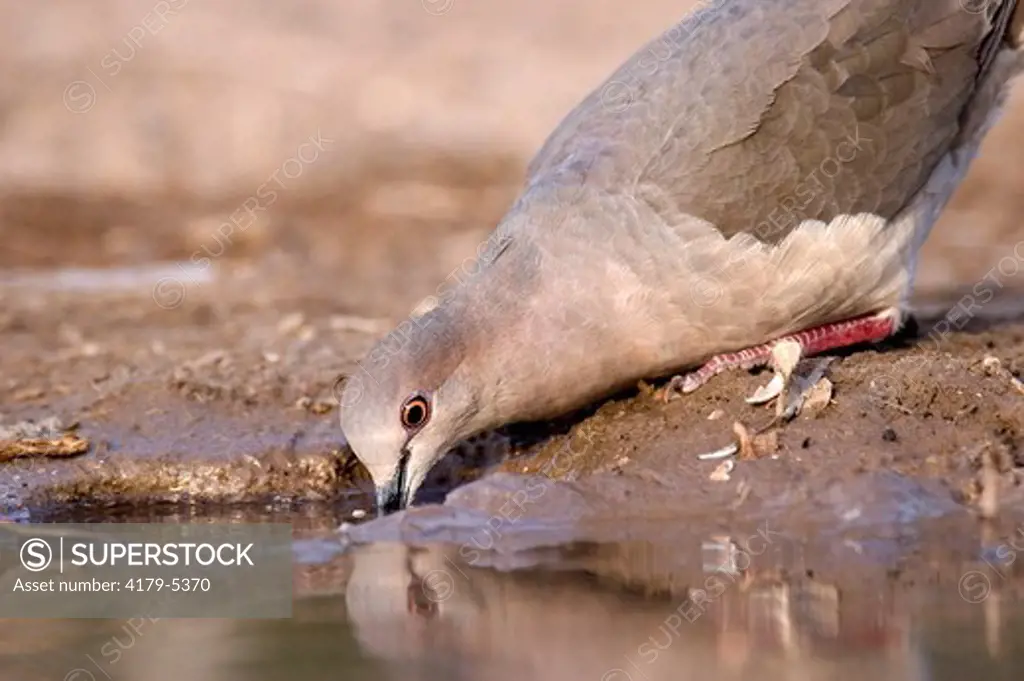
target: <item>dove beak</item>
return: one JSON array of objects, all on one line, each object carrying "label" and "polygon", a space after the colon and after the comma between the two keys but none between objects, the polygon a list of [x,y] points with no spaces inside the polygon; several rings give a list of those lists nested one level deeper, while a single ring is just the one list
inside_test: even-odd
[{"label": "dove beak", "polygon": [[376,494],[378,517],[388,515],[403,509],[408,505],[406,483],[408,462],[410,454],[407,448],[403,446],[394,477],[376,487]]}]

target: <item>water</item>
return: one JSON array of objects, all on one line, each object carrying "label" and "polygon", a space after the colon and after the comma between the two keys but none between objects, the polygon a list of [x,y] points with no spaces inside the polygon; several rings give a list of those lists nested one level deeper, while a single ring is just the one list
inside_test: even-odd
[{"label": "water", "polygon": [[[414,524],[401,519],[363,525],[361,537],[401,536],[411,542],[354,543],[327,522],[298,521],[295,542],[295,602],[293,619],[258,621],[195,620],[7,621],[0,646],[0,678],[13,680],[118,681],[208,680],[229,681],[424,679],[533,679],[607,681],[756,678],[781,679],[1018,679],[1024,659],[1024,609],[1016,598],[1012,562],[983,553],[960,562],[949,556],[950,525],[917,526],[911,531],[877,535],[874,541],[796,539],[787,532],[756,524],[733,532],[672,526],[638,529],[636,539],[610,542],[555,538],[552,532],[511,528],[499,538],[462,518],[446,519],[450,540],[443,543],[420,541],[438,533],[437,511]],[[978,539],[980,546],[997,543],[998,532]]]}]

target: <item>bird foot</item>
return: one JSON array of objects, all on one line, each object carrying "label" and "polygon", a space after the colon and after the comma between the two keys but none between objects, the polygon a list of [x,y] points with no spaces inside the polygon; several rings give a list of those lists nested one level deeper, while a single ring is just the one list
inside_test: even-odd
[{"label": "bird foot", "polygon": [[[775,417],[769,426],[789,421],[807,408],[821,409],[830,402],[832,394],[832,384],[825,374],[835,357],[824,357],[810,362],[783,378],[783,388],[777,396]],[[783,375],[776,372],[776,376]]]},{"label": "bird foot", "polygon": [[[775,361],[774,354],[775,347],[792,341],[799,345],[801,357],[815,355],[832,350],[868,342],[879,342],[889,337],[899,329],[901,314],[897,308],[889,308],[879,313],[808,329],[773,341],[736,352],[717,355],[698,369],[688,374],[672,377],[662,393],[663,402],[668,402],[678,394],[688,394],[695,391],[715,376],[725,371],[735,369],[750,369],[771,364]],[[765,403],[782,393],[786,380],[777,381],[774,377],[771,383],[752,397],[759,399],[756,403]]]},{"label": "bird foot", "polygon": [[784,339],[772,346],[770,363],[774,369],[774,374],[770,383],[760,388],[750,397],[745,400],[750,404],[765,404],[780,396],[784,398],[777,401],[776,418],[785,419],[790,408],[791,380],[793,373],[803,356],[803,349],[799,342],[791,339]]},{"label": "bird foot", "polygon": [[803,348],[798,342],[788,339],[778,342],[772,349],[771,361],[774,371],[772,380],[745,400],[750,404],[766,404],[776,399],[776,415],[769,427],[778,423],[787,421],[798,415],[803,407],[809,400],[814,401],[818,394],[822,394],[826,403],[831,397],[831,384],[825,376],[828,367],[835,358],[829,357],[819,359],[803,371],[796,371],[803,359]]}]

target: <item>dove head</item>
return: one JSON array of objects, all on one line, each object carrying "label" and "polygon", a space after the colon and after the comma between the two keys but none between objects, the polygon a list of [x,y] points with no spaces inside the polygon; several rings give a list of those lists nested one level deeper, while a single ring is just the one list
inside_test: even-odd
[{"label": "dove head", "polygon": [[454,444],[482,429],[478,417],[478,396],[471,386],[463,361],[466,356],[466,339],[458,330],[455,316],[450,309],[440,307],[406,321],[375,345],[346,380],[340,398],[340,420],[343,433],[350,446],[371,475],[375,486],[379,515],[391,513],[409,505],[431,469]]}]

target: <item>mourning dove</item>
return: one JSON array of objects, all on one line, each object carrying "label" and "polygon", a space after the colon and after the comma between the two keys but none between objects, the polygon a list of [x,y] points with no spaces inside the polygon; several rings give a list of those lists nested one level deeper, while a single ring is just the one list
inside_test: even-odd
[{"label": "mourning dove", "polygon": [[1022,15],[1015,0],[715,0],[700,8],[635,54],[566,116],[531,162],[520,195],[458,280],[445,282],[426,310],[413,315],[375,346],[345,383],[339,416],[345,437],[375,481],[379,511],[390,512],[409,505],[431,468],[456,442],[507,423],[543,420],[585,406],[641,380],[702,366],[681,381],[689,391],[722,369],[765,362],[778,339],[796,340],[807,355],[890,336],[903,322],[918,251],[1006,100],[1010,81],[1021,69]]}]

